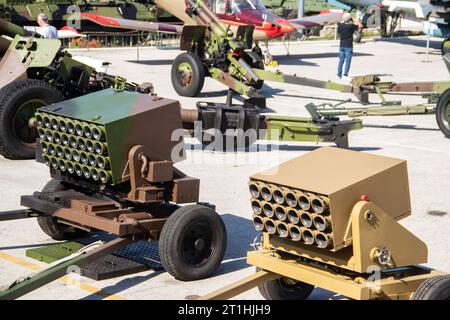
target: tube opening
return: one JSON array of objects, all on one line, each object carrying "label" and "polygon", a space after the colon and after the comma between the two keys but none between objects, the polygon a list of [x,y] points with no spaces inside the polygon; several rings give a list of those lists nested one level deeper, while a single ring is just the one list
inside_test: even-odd
[{"label": "tube opening", "polygon": [[297,200],[295,195],[291,192],[290,192],[286,194],[286,201],[289,206],[295,208],[297,205]]},{"label": "tube opening", "polygon": [[267,203],[263,205],[263,211],[266,216],[270,218],[274,216],[274,211],[272,205],[268,203]]},{"label": "tube opening", "polygon": [[266,186],[261,189],[261,196],[262,196],[264,200],[269,201],[272,199],[272,194],[269,188],[269,187]]},{"label": "tube opening", "polygon": [[302,237],[305,243],[309,245],[314,244],[315,239],[313,233],[309,230],[304,230],[302,233]]},{"label": "tube opening", "polygon": [[255,198],[259,198],[260,197],[260,193],[259,189],[255,184],[251,184],[249,187],[250,192],[251,196],[251,197]]},{"label": "tube opening", "polygon": [[278,234],[281,238],[285,238],[288,237],[289,233],[288,229],[286,224],[282,223],[279,223],[277,226],[277,230]]},{"label": "tube opening", "polygon": [[283,194],[280,189],[279,191],[278,189],[273,192],[273,197],[276,203],[281,205],[282,204],[285,202],[285,199]]},{"label": "tube opening", "polygon": [[290,222],[295,225],[299,223],[300,222],[300,218],[298,212],[296,210],[292,209],[290,209],[287,214],[287,217]]},{"label": "tube opening", "polygon": [[310,209],[311,206],[310,201],[307,196],[303,195],[298,198],[298,200],[299,206],[304,210],[306,211]]},{"label": "tube opening", "polygon": [[282,221],[285,221],[287,219],[287,215],[285,209],[283,207],[279,206],[278,205],[275,209],[275,214],[278,219]]},{"label": "tube opening", "polygon": [[264,229],[264,223],[263,219],[257,216],[253,218],[253,224],[256,230],[260,232],[262,232]]},{"label": "tube opening", "polygon": [[289,230],[290,236],[293,241],[301,241],[302,237],[302,233],[300,228],[296,226],[291,226]]},{"label": "tube opening", "polygon": [[268,219],[265,223],[265,228],[268,233],[272,235],[276,233],[277,231],[277,229],[273,220]]},{"label": "tube opening", "polygon": [[308,228],[312,227],[313,223],[311,216],[307,213],[302,213],[300,217],[300,222],[301,220],[302,225]]}]

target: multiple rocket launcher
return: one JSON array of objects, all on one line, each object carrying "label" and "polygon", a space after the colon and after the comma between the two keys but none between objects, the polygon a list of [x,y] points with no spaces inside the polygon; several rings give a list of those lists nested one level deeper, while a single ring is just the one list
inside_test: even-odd
[{"label": "multiple rocket launcher", "polygon": [[294,241],[300,241],[309,245],[315,245],[320,248],[333,248],[332,223],[329,208],[329,198],[325,196],[308,192],[304,190],[292,189],[282,186],[278,186],[274,184],[266,184],[261,181],[251,181],[249,185],[251,197],[251,204],[254,215],[252,220],[257,231],[262,231],[267,232],[271,235],[277,235],[282,238],[288,238]]},{"label": "multiple rocket launcher", "polygon": [[325,147],[289,161],[267,171],[256,174],[250,178],[249,188],[253,213],[253,223],[257,231],[268,233],[277,249],[294,246],[306,250],[326,250],[335,253],[353,244],[351,228],[352,212],[356,204],[361,200],[375,203],[395,220],[399,220],[411,214],[410,197],[406,161],[353,151]]}]

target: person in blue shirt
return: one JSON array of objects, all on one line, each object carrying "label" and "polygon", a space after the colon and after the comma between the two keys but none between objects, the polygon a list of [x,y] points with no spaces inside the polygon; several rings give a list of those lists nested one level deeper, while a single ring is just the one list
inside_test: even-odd
[{"label": "person in blue shirt", "polygon": [[48,23],[48,18],[45,14],[41,13],[42,14],[39,14],[37,18],[37,22],[40,28],[38,29],[37,33],[38,33],[43,37],[47,39],[58,39],[58,32],[56,28],[52,26]]},{"label": "person in blue shirt", "polygon": [[[355,31],[359,29],[361,31],[363,27],[362,23],[352,18],[351,13],[345,13],[343,18],[343,22],[338,24],[338,28],[337,31],[340,37],[339,62],[338,67],[337,80],[343,79],[348,81],[350,79],[348,77],[350,69],[353,53],[353,35]],[[343,72],[344,63],[345,63],[345,68]]]}]

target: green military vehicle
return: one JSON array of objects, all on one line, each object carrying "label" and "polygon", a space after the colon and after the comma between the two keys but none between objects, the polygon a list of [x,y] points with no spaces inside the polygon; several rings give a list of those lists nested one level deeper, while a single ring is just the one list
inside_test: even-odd
[{"label": "green military vehicle", "polygon": [[[298,12],[298,0],[263,0],[264,5],[269,9],[270,9],[277,15],[290,19],[297,18]],[[328,10],[332,7],[324,0],[305,0],[305,15],[316,14],[323,10]]]},{"label": "green military vehicle", "polygon": [[[21,27],[0,19],[0,74],[0,154],[10,159],[30,159],[35,157],[35,151],[37,132],[34,115],[35,111],[40,107],[83,95],[114,86],[121,86],[137,92],[149,92],[154,89],[148,84],[140,85],[128,83],[122,78],[100,72],[90,65],[74,58],[65,50],[61,48],[61,42],[57,40],[44,39],[36,37],[29,37],[30,33]],[[12,40],[1,37],[1,35],[10,36]]]},{"label": "green military vehicle", "polygon": [[[34,24],[37,17],[41,12],[46,14],[49,18],[51,23],[58,28],[62,27],[66,25],[66,20],[77,10],[88,13],[118,18],[124,18],[145,21],[175,21],[172,15],[160,9],[150,0],[127,0],[123,1],[109,0],[82,0],[78,1],[72,0],[0,0],[0,18],[21,26]],[[97,31],[99,26],[82,19],[82,23],[83,31]]]}]

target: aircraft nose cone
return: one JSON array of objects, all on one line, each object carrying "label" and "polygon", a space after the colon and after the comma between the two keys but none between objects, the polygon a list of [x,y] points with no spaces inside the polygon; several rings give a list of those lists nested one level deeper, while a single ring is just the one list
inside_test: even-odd
[{"label": "aircraft nose cone", "polygon": [[279,20],[277,21],[280,25],[281,29],[284,33],[289,33],[294,31],[296,29],[286,20]]}]

